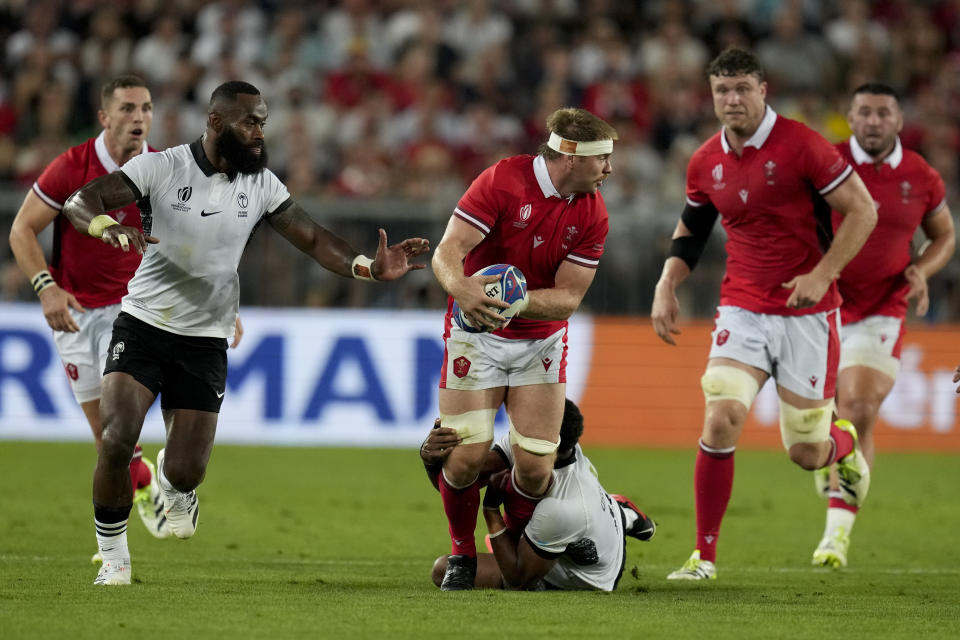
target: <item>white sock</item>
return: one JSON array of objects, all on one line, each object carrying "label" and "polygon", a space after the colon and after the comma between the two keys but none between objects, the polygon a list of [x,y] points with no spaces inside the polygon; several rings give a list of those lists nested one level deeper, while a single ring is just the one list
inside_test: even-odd
[{"label": "white sock", "polygon": [[829,536],[833,535],[841,526],[849,536],[850,535],[856,519],[856,514],[846,509],[833,507],[827,509],[826,523],[824,535]]},{"label": "white sock", "polygon": [[106,524],[95,520],[96,536],[99,550],[104,563],[111,562],[116,562],[129,559],[129,553],[126,534],[127,524],[127,519],[117,523]]}]

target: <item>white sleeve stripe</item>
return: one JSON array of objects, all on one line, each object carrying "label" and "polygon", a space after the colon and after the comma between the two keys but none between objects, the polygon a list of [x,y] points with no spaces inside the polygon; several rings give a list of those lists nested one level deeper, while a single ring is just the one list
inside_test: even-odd
[{"label": "white sleeve stripe", "polygon": [[565,259],[584,266],[596,268],[599,264],[599,258],[593,259],[573,254],[568,254]]},{"label": "white sleeve stripe", "polygon": [[37,182],[33,183],[33,190],[41,200],[54,209],[58,211],[62,210],[62,204],[57,202],[50,197],[42,191]]},{"label": "white sleeve stripe", "polygon": [[936,206],[924,214],[924,218],[935,213],[942,209],[947,203],[946,198],[942,199]]},{"label": "white sleeve stripe", "polygon": [[820,195],[825,195],[833,190],[848,177],[853,170],[852,166],[848,164],[845,171],[839,176],[827,185],[819,190]]},{"label": "white sleeve stripe", "polygon": [[708,203],[699,203],[695,201],[688,197],[686,197],[686,203],[691,206],[694,207],[699,207],[704,206]]},{"label": "white sleeve stripe", "polygon": [[490,227],[473,216],[465,212],[458,207],[456,207],[453,213],[468,223],[482,231],[485,235],[490,233]]}]

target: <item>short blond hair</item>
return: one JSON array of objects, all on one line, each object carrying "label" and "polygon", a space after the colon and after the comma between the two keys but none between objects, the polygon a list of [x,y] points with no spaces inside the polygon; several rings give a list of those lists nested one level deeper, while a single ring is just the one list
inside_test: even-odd
[{"label": "short blond hair", "polygon": [[[547,117],[546,122],[547,134],[554,133],[566,139],[581,142],[590,142],[600,140],[618,140],[618,135],[616,129],[608,123],[585,109],[568,107],[556,110]],[[539,147],[537,152],[549,160],[555,159],[564,155],[552,149],[544,142]]]}]

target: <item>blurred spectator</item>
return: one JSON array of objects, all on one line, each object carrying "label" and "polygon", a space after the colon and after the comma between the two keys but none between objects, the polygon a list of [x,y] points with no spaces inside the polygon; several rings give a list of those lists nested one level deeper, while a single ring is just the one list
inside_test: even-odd
[{"label": "blurred spectator", "polygon": [[772,34],[758,42],[757,54],[765,68],[768,82],[776,95],[804,90],[831,91],[835,88],[835,74],[836,66],[828,46],[821,36],[804,30],[803,18],[799,8],[792,3],[786,2],[775,15]]},{"label": "blurred spectator", "polygon": [[181,27],[180,19],[173,13],[157,16],[149,35],[139,40],[135,45],[132,58],[134,69],[152,86],[159,90],[174,80],[180,64],[180,58],[186,47],[186,39]]},{"label": "blurred spectator", "polygon": [[99,87],[104,79],[128,71],[130,67],[132,43],[122,17],[117,9],[109,5],[99,7],[90,17],[89,32],[81,47],[81,70],[89,83]]}]

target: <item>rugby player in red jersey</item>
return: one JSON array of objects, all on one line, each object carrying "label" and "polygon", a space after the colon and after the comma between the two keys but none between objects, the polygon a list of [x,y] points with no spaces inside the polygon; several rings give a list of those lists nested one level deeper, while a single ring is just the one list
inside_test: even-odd
[{"label": "rugby player in red jersey", "polygon": [[[831,144],[801,123],[778,116],[767,104],[763,69],[753,53],[729,48],[711,62],[707,69],[716,115],[724,127],[694,152],[687,169],[687,203],[673,236],[672,248],[656,288],[651,316],[656,333],[666,342],[673,345],[679,308],[675,290],[696,264],[718,215],[727,234],[727,259],[708,363],[701,384],[705,397],[705,416],[694,472],[697,529],[695,550],[687,562],[668,579],[714,579],[717,538],[733,485],[733,455],[751,404],[766,379],[774,377],[780,401],[781,437],[791,461],[810,471],[836,463],[846,499],[859,504],[868,492],[869,469],[859,447],[855,430],[849,422],[833,420],[833,401],[839,355],[840,299],[835,280],[864,243],[877,221],[873,202],[859,177]],[[828,249],[824,251],[829,232],[829,207],[844,217]]]},{"label": "rugby player in red jersey", "polygon": [[[99,135],[62,153],[44,171],[27,194],[11,227],[10,244],[20,269],[30,279],[39,298],[73,392],[92,430],[98,452],[101,446],[100,383],[113,323],[119,311],[120,300],[127,292],[127,283],[139,265],[141,257],[137,252],[118,252],[97,239],[78,232],[60,213],[64,203],[71,194],[93,179],[114,172],[134,156],[151,150],[146,141],[152,123],[153,105],[150,92],[141,78],[123,74],[107,82],[101,90],[98,118],[103,130]],[[138,444],[129,467],[140,517],[150,533],[159,538],[169,537],[170,532],[163,517],[160,494],[153,480],[153,464],[144,458]],[[142,230],[141,211],[136,204],[131,204],[116,212],[117,220]],[[47,263],[37,236],[52,223],[53,227],[53,247],[51,263]],[[92,559],[98,563],[100,557],[98,552]]]},{"label": "rugby player in red jersey", "polygon": [[[523,155],[506,158],[482,172],[459,201],[432,261],[434,273],[449,297],[445,326],[445,358],[440,381],[439,408],[443,425],[457,430],[463,441],[445,461],[439,487],[453,544],[441,589],[452,590],[472,589],[476,572],[476,550],[474,534],[481,499],[477,476],[493,439],[495,413],[504,404],[509,420],[515,467],[505,490],[505,519],[512,536],[522,532],[538,502],[548,488],[556,454],[565,399],[567,319],[576,310],[594,278],[608,230],[608,214],[598,188],[612,170],[610,157],[617,134],[612,126],[583,109],[566,108],[555,111],[547,119],[548,140],[539,147],[537,156]],[[484,267],[496,263],[514,264],[527,277],[528,305],[508,323],[490,304],[503,309],[508,304],[487,298],[483,285],[496,280],[498,276],[469,276]],[[471,325],[484,331],[467,333],[453,322],[451,311],[455,300]]]},{"label": "rugby player in red jersey", "polygon": [[[838,415],[855,423],[865,459],[872,469],[875,452],[873,430],[882,403],[891,390],[900,366],[900,353],[908,302],[916,299],[916,314],[924,316],[929,306],[927,279],[947,264],[955,249],[954,225],[945,198],[945,185],[939,174],[919,154],[903,148],[898,136],[903,126],[903,116],[896,91],[887,85],[871,83],[856,88],[847,118],[854,135],[836,147],[859,174],[876,204],[879,222],[862,249],[842,270],[838,283],[841,296],[842,343],[837,386]],[[829,468],[815,472],[817,491],[829,499],[824,534],[812,558],[815,566],[846,567],[850,536],[859,507],[844,500],[835,476],[831,481]],[[929,243],[915,261],[912,254],[912,239],[920,227]],[[842,222],[842,215],[833,215],[834,229]]]}]

